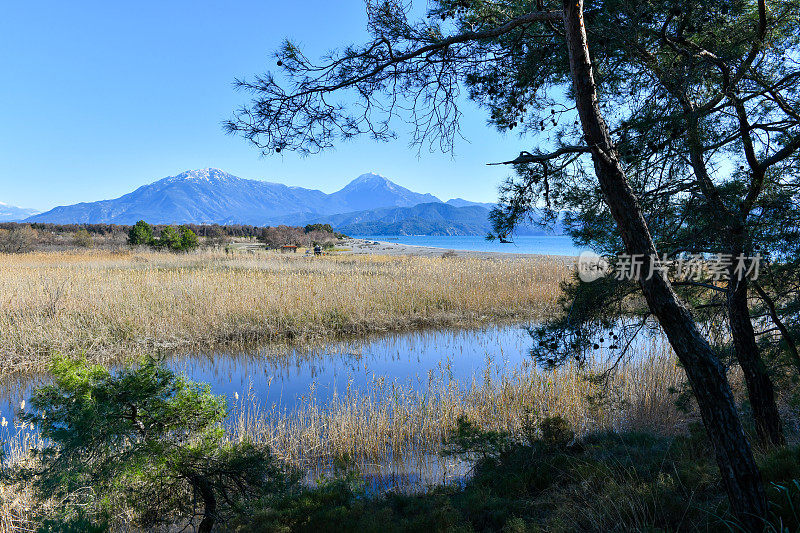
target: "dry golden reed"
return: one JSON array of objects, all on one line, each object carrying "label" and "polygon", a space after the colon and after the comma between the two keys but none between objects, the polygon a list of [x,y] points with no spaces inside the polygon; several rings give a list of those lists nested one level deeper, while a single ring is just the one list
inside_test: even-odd
[{"label": "dry golden reed", "polygon": [[571,272],[570,260],[544,257],[499,261],[482,259],[366,256],[343,255],[314,258],[266,253],[228,255],[218,252],[179,254],[134,251],[118,253],[88,251],[81,253],[35,253],[20,255],[0,255],[0,374],[42,370],[54,351],[68,355],[83,354],[100,363],[162,349],[202,349],[283,340],[302,341],[427,326],[474,325],[504,319],[535,319],[550,311],[560,292],[559,283]]},{"label": "dry golden reed", "polygon": [[458,384],[447,367],[430,373],[424,387],[414,384],[403,384],[380,377],[358,391],[350,388],[343,394],[323,403],[318,400],[313,389],[297,408],[286,411],[260,404],[252,394],[243,394],[234,411],[232,439],[245,439],[266,445],[280,458],[317,476],[329,472],[334,465],[345,463],[355,468],[379,488],[416,488],[464,474],[464,465],[440,455],[443,441],[462,415],[484,429],[501,430],[521,438],[543,418],[549,416],[563,416],[579,435],[602,430],[647,430],[662,434],[674,434],[685,430],[686,415],[678,412],[670,389],[679,388],[684,377],[671,352],[663,343],[647,347],[633,360],[609,374],[609,380],[604,387],[587,375],[609,369],[605,362],[597,361],[584,370],[568,366],[552,370],[544,370],[532,364],[506,369],[487,364],[484,374],[465,386]]}]

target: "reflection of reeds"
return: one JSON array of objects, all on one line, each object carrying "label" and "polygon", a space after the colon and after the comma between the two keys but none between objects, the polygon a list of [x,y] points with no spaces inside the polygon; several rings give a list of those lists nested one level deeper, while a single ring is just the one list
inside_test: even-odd
[{"label": "reflection of reeds", "polygon": [[[35,531],[37,525],[29,519],[35,502],[32,485],[25,483],[8,484],[4,479],[0,484],[0,532],[24,532]],[[29,430],[32,429],[3,418],[0,428],[0,447],[3,451],[2,469],[9,465],[17,465],[29,460],[29,451],[41,445],[38,433]]]},{"label": "reflection of reeds", "polygon": [[549,310],[560,293],[559,284],[571,270],[570,260],[544,257],[500,261],[460,258],[337,256],[314,259],[266,253],[241,256],[210,252],[183,255],[148,252],[113,253],[98,252],[0,255],[0,372],[42,370],[53,350],[68,354],[84,353],[98,361],[105,362],[159,348],[202,349],[288,339],[302,342],[322,338],[429,326],[472,325],[510,318],[539,318]]},{"label": "reflection of reeds", "polygon": [[[382,486],[418,482],[435,482],[464,472],[452,460],[438,456],[442,442],[460,416],[465,416],[486,429],[504,430],[521,437],[532,425],[531,421],[547,416],[562,415],[581,434],[606,429],[636,429],[667,433],[679,432],[685,420],[675,407],[669,387],[679,387],[683,377],[667,347],[661,346],[619,368],[603,388],[576,368],[568,367],[546,372],[529,364],[506,372],[496,372],[488,365],[484,376],[465,387],[459,386],[445,367],[431,373],[425,389],[376,378],[369,389],[357,392],[352,389],[324,404],[317,401],[313,389],[299,408],[289,411],[262,405],[251,395],[242,395],[234,413],[233,438],[247,438],[269,445],[280,458],[316,474],[321,474],[344,461],[372,478]],[[597,363],[592,370],[602,370],[603,366]]]}]

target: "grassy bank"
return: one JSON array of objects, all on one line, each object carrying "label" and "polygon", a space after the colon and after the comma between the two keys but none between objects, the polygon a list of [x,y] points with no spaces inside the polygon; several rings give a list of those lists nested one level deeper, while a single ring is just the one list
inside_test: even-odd
[{"label": "grassy bank", "polygon": [[456,258],[333,256],[316,259],[268,253],[226,255],[221,252],[179,254],[144,252],[88,252],[80,253],[0,255],[0,373],[43,370],[53,350],[67,355],[85,353],[101,363],[160,349],[204,349],[278,341],[308,342],[342,336],[424,327],[480,324],[503,319],[535,319],[549,312],[559,294],[559,282],[569,274],[571,265],[562,260],[547,257],[502,261]]}]

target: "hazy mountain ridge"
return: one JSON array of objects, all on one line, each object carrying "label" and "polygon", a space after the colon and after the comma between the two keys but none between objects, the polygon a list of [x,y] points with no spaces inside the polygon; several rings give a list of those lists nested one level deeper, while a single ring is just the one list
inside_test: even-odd
[{"label": "hazy mountain ridge", "polygon": [[[487,216],[493,204],[472,202],[458,198],[443,202],[435,196],[411,191],[375,173],[364,174],[330,195],[317,190],[237,177],[218,169],[210,168],[185,172],[150,183],[118,198],[59,207],[27,218],[28,222],[132,224],[141,219],[154,224],[186,223],[272,225],[301,225],[314,222],[329,223],[339,230],[351,234],[373,234],[486,235],[491,229]],[[523,228],[520,234],[549,234],[542,230],[531,232]]]},{"label": "hazy mountain ridge", "polygon": [[[448,203],[439,202],[422,204],[411,207],[385,208],[308,219],[305,223],[329,223],[337,230],[350,235],[448,235],[453,236],[486,235],[493,231],[488,217],[490,210],[480,205],[470,205],[462,207],[456,207]],[[554,231],[531,225],[522,225],[515,231],[515,235],[529,236],[536,235],[550,235],[562,233],[561,225],[557,224]]]},{"label": "hazy mountain ridge", "polygon": [[491,210],[497,205],[493,203],[481,202],[474,202],[466,200],[459,198],[455,198],[447,201],[446,203],[455,207],[460,207],[479,206]]},{"label": "hazy mountain ridge", "polygon": [[3,202],[0,202],[0,222],[10,222],[23,220],[31,216],[39,213],[39,211],[34,209],[24,208],[7,204]]}]

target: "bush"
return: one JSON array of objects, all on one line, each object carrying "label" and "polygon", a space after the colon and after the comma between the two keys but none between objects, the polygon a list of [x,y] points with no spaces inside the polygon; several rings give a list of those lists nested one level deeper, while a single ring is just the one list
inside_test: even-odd
[{"label": "bush", "polygon": [[29,225],[19,225],[10,230],[0,229],[0,252],[5,253],[26,253],[32,251],[38,241],[38,232]]},{"label": "bush", "polygon": [[178,229],[173,226],[166,226],[161,231],[160,237],[155,241],[155,246],[172,250],[179,250],[181,247],[181,235]]},{"label": "bush", "polygon": [[94,246],[94,241],[91,235],[85,228],[81,228],[73,234],[73,243],[78,247],[86,248],[90,248]]},{"label": "bush", "polygon": [[184,251],[188,251],[196,249],[199,245],[198,237],[190,228],[185,225],[181,225],[179,229],[180,237],[180,244],[178,249]]},{"label": "bush", "polygon": [[[78,489],[90,488],[95,496],[91,515],[66,511],[64,523],[75,520],[85,523],[102,518],[123,505],[132,511],[139,526],[146,528],[201,516],[198,531],[209,532],[215,524],[230,517],[248,499],[281,489],[290,479],[268,452],[247,443],[226,443],[221,423],[228,413],[224,400],[211,394],[208,386],[187,381],[152,359],[145,360],[137,367],[126,368],[112,375],[106,368],[59,357],[52,365],[53,384],[36,389],[21,419],[37,427],[46,444],[42,449],[32,451],[34,467],[20,466],[15,478],[31,482],[42,502],[52,499],[68,502]],[[202,511],[195,509],[196,501],[202,502]]]},{"label": "bush", "polygon": [[139,220],[129,231],[128,238],[128,243],[133,246],[138,245],[152,245],[154,242],[153,228],[143,220]]},{"label": "bush", "polygon": [[333,234],[334,230],[330,224],[323,224],[318,223],[314,224],[309,224],[304,227],[304,232],[307,234],[315,231],[319,231],[324,233]]}]

